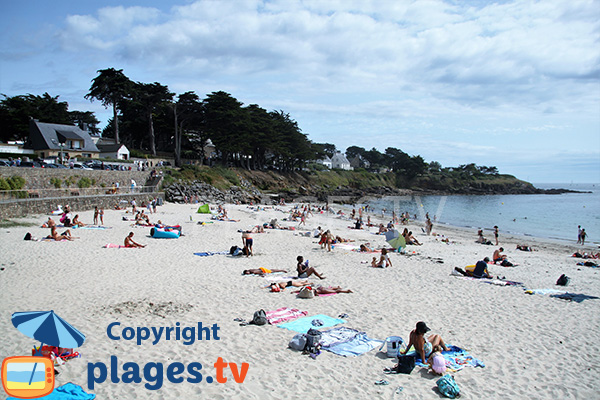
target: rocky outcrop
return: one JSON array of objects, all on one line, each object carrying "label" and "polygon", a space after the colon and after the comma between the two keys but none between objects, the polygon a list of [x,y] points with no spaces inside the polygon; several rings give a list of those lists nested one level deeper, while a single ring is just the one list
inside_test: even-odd
[{"label": "rocky outcrop", "polygon": [[186,183],[180,182],[172,184],[164,188],[165,200],[171,202],[182,203],[196,200],[201,203],[240,203],[244,204],[255,203],[261,203],[263,196],[258,190],[248,187],[232,186],[226,191],[222,191],[206,183],[199,181],[195,181],[190,183]]}]

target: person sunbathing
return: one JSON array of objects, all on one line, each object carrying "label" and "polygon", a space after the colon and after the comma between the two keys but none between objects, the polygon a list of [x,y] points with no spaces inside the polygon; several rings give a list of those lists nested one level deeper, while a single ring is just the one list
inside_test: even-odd
[{"label": "person sunbathing", "polygon": [[405,237],[405,241],[407,245],[422,245],[414,236],[412,233],[412,231],[409,231],[407,235]]},{"label": "person sunbathing", "polygon": [[318,286],[314,291],[316,295],[319,294],[324,294],[345,293],[353,293],[351,290],[347,289],[343,289],[339,286],[329,287]]},{"label": "person sunbathing", "polygon": [[387,228],[382,224],[379,225],[379,230],[377,234],[385,234],[383,233],[387,232]]},{"label": "person sunbathing", "polygon": [[533,251],[533,248],[529,246],[525,245],[521,245],[517,244],[516,249],[523,251],[527,251],[529,252]]},{"label": "person sunbathing", "polygon": [[258,268],[260,269],[250,269],[244,270],[242,274],[245,275],[258,275],[263,276],[270,273],[277,272],[287,272],[286,270],[276,269],[270,269],[263,267]]},{"label": "person sunbathing", "polygon": [[362,252],[372,252],[374,251],[373,248],[369,247],[370,244],[368,243],[364,244],[361,244],[359,248],[359,251]]},{"label": "person sunbathing", "polygon": [[144,245],[142,245],[136,242],[132,239],[134,235],[133,231],[132,233],[131,231],[128,236],[124,239],[124,246],[130,248],[142,248],[146,246]]},{"label": "person sunbathing", "polygon": [[302,256],[298,256],[297,259],[298,263],[297,264],[297,268],[298,278],[307,278],[313,274],[321,279],[325,279],[325,277],[319,274],[313,267],[309,267],[308,263],[308,259],[305,263]]},{"label": "person sunbathing", "polygon": [[75,215],[74,219],[73,217],[72,225],[78,227],[83,227],[87,225],[79,221],[79,215]]},{"label": "person sunbathing", "polygon": [[410,333],[408,347],[399,353],[403,355],[407,353],[412,346],[413,346],[418,355],[420,355],[422,361],[425,362],[431,354],[435,346],[441,346],[444,351],[448,351],[448,349],[440,335],[434,334],[425,339],[424,334],[430,330],[422,320],[416,324],[416,328]]},{"label": "person sunbathing", "polygon": [[70,241],[74,239],[71,234],[70,230],[68,229],[61,234],[59,235],[56,230],[56,226],[52,226],[51,228],[51,232],[49,236],[47,236],[47,239],[54,239],[55,241],[68,240]]},{"label": "person sunbathing", "polygon": [[501,246],[500,248],[494,251],[493,256],[492,258],[494,262],[501,262],[507,258],[508,257],[504,254],[501,254],[502,250],[503,252],[504,250]]},{"label": "person sunbathing", "polygon": [[276,283],[274,282],[269,285],[271,292],[279,292],[284,290],[288,287],[303,287],[307,285],[308,285],[308,281],[304,280],[300,281],[290,280],[291,281],[284,282],[280,282]]},{"label": "person sunbathing", "polygon": [[340,243],[353,242],[355,241],[351,239],[341,238],[340,236],[336,236],[335,239],[335,243]]}]

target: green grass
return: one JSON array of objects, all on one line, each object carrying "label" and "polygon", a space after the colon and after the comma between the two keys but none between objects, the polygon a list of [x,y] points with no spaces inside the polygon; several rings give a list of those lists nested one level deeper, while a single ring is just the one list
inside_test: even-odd
[{"label": "green grass", "polygon": [[1,220],[0,221],[0,228],[22,227],[28,227],[37,226],[37,224],[36,223],[28,222],[21,222],[5,219]]}]

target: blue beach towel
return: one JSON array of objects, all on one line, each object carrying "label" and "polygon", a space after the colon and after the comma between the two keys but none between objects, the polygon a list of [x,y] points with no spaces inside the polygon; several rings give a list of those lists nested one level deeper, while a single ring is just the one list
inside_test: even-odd
[{"label": "blue beach towel", "polygon": [[[95,399],[96,395],[87,393],[78,385],[71,383],[68,383],[56,388],[47,396],[39,397],[39,399],[56,400],[88,400]],[[17,400],[19,399],[10,397],[6,400]]]},{"label": "blue beach towel", "polygon": [[194,253],[194,255],[201,256],[206,256],[221,255],[225,255],[230,253],[228,252],[225,251],[221,252],[198,252]]},{"label": "blue beach towel", "polygon": [[366,333],[353,329],[345,327],[338,327],[322,332],[321,344],[323,349],[342,356],[357,356],[372,350],[382,345],[383,341],[367,337]]},{"label": "blue beach towel", "polygon": [[[453,345],[449,345],[449,351],[442,351],[442,355],[445,357],[447,369],[453,372],[461,371],[464,367],[479,367],[484,368],[485,364],[480,360],[473,357],[465,350]],[[407,353],[409,355],[414,355],[416,358],[416,365],[423,367],[428,367],[428,363],[422,361],[417,353],[414,350]]]},{"label": "blue beach towel", "polygon": [[[334,326],[338,324],[345,323],[345,320],[331,317],[322,314],[318,314],[313,316],[300,318],[296,320],[277,325],[278,327],[301,333],[307,333],[309,329],[313,328],[316,329]],[[321,324],[317,323],[313,325],[313,320],[319,320]]]}]

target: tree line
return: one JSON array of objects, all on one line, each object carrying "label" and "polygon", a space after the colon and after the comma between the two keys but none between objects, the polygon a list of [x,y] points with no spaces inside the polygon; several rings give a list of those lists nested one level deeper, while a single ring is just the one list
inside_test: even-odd
[{"label": "tree line", "polygon": [[[102,131],[102,137],[110,137],[132,149],[142,150],[156,156],[157,152],[175,154],[175,164],[180,167],[182,158],[195,158],[202,162],[206,143],[209,139],[216,147],[218,159],[221,163],[250,169],[262,169],[273,168],[283,171],[297,170],[306,167],[308,163],[328,156],[333,157],[337,150],[334,144],[312,142],[289,114],[281,110],[268,111],[256,104],[245,105],[230,94],[222,91],[212,92],[202,99],[194,92],[190,91],[177,95],[158,82],[148,83],[131,81],[121,70],[110,68],[98,71],[85,98],[91,101],[100,101],[106,108],[111,107],[113,115],[108,124]],[[65,124],[86,125],[91,133],[99,135],[98,121],[91,111],[68,111],[68,104],[45,92],[41,97],[30,94],[11,97],[5,96],[0,102],[0,140],[26,140],[28,133],[28,121],[31,116],[43,122]],[[435,161],[427,164],[421,156],[411,156],[399,149],[389,147],[382,153],[374,148],[370,150],[351,145],[345,152],[348,159],[359,157],[366,169],[375,170],[390,169],[408,181],[422,174],[456,170],[476,175],[497,174],[496,167],[478,167],[473,164],[452,169],[444,169]]]}]

